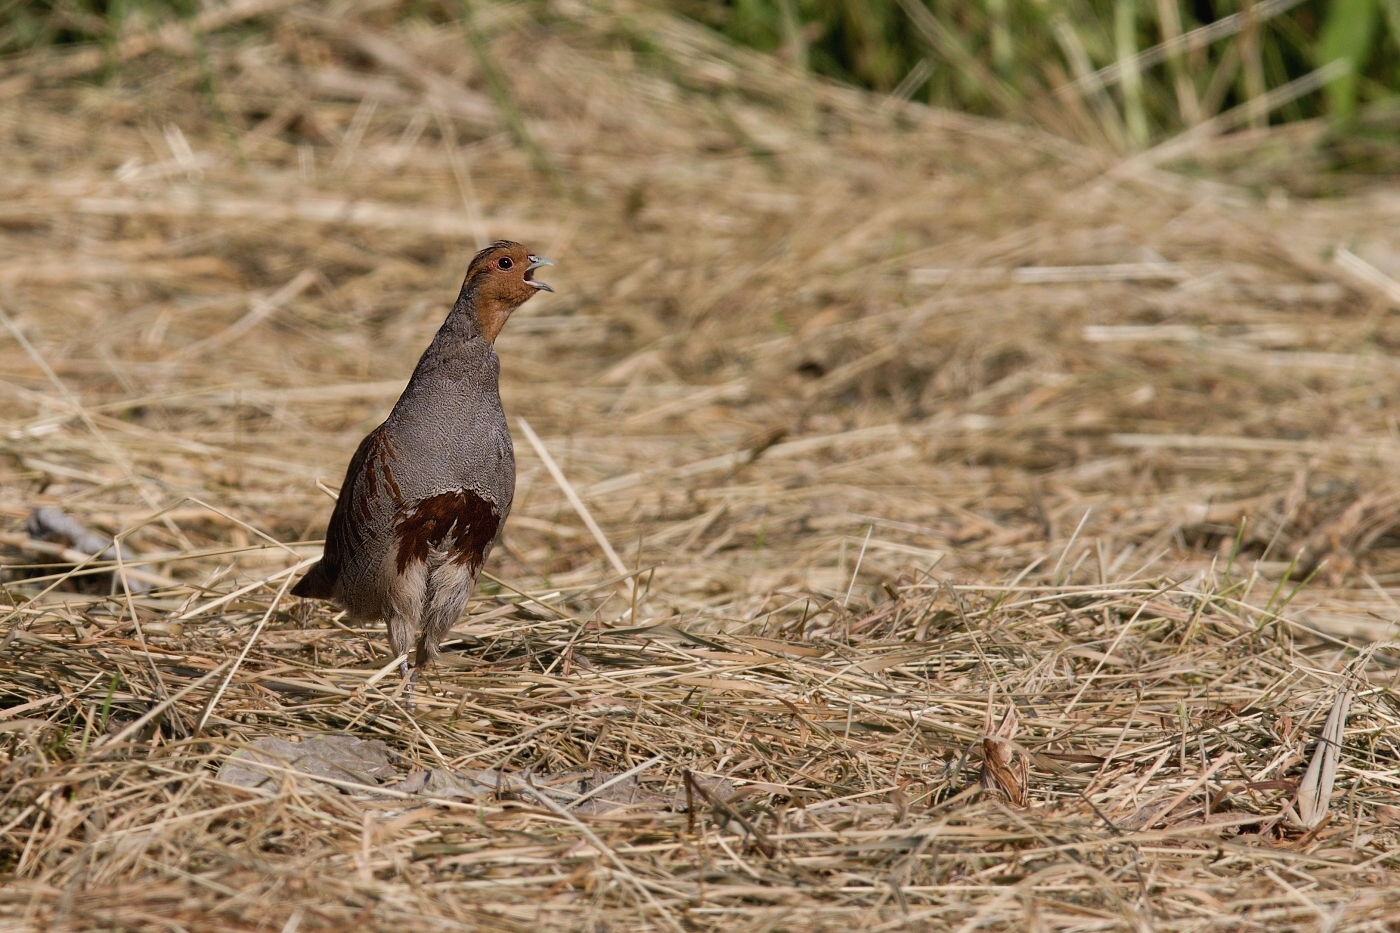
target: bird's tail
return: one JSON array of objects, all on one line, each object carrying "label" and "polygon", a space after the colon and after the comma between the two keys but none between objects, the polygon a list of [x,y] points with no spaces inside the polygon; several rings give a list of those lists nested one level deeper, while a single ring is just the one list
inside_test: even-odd
[{"label": "bird's tail", "polygon": [[326,599],[332,598],[334,594],[334,578],[323,560],[313,566],[297,583],[291,590],[292,595],[305,598]]}]

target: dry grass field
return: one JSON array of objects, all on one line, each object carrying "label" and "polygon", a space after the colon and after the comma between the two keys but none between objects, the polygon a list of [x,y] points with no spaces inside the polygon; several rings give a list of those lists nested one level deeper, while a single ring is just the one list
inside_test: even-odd
[{"label": "dry grass field", "polygon": [[[232,0],[183,27],[0,62],[0,544],[0,931],[366,931],[1395,930],[1400,923],[1400,706],[1393,686],[1400,661],[1400,423],[1400,192],[1363,187],[1328,202],[1235,186],[1241,178],[1110,156],[1029,129],[926,109],[817,81],[669,15],[619,0],[479,4],[470,28],[402,15],[390,6]],[[505,544],[409,712],[381,634],[286,593],[314,557],[349,453],[389,407],[451,302],[472,252],[495,237],[519,239],[559,264],[498,342],[520,478]],[[1311,125],[1191,140],[1171,152],[1193,164],[1265,167],[1306,146]],[[328,733],[355,737],[374,763],[327,768],[272,755],[257,786],[223,764],[269,738],[322,746]],[[39,505],[124,540],[120,569],[24,531]]]}]

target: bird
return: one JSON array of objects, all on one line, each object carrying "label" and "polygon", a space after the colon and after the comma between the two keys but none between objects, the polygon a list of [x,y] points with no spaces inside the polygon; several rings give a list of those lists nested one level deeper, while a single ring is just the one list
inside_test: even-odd
[{"label": "bird", "polygon": [[[441,640],[458,620],[492,548],[499,540],[511,508],[516,478],[513,443],[499,394],[500,361],[493,344],[512,313],[538,292],[554,289],[533,277],[537,269],[555,264],[515,242],[502,239],[481,250],[470,263],[457,300],[417,364],[408,383],[386,420],[363,439],[352,457],[326,531],[323,555],[290,590],[294,596],[333,601],[357,623],[383,621],[411,704],[413,687],[426,666],[438,657]],[[406,657],[416,635],[412,672]]]}]

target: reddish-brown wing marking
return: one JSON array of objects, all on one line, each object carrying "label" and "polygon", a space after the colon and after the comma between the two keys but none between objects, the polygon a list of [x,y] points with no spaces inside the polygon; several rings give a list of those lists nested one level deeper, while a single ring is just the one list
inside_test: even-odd
[{"label": "reddish-brown wing marking", "polygon": [[402,493],[393,473],[392,466],[397,452],[389,439],[379,428],[366,438],[361,446],[372,439],[373,443],[366,453],[363,467],[358,476],[352,504],[356,510],[355,515],[356,522],[352,524],[356,545],[362,539],[364,531],[358,523],[371,521],[373,513],[373,503],[380,495],[385,496],[395,509],[402,506]]},{"label": "reddish-brown wing marking", "polygon": [[499,526],[499,513],[491,503],[470,490],[459,490],[428,497],[416,503],[399,516],[395,524],[395,533],[398,544],[397,567],[401,575],[413,561],[426,561],[431,551],[445,550],[453,562],[466,565],[474,576],[481,568],[488,549],[494,540]]},{"label": "reddish-brown wing marking", "polygon": [[372,521],[375,499],[384,494],[396,510],[402,503],[402,493],[393,475],[392,464],[396,451],[381,427],[373,431],[363,439],[351,460],[327,529],[323,558],[291,589],[294,596],[328,599],[333,597],[335,585],[348,554],[363,541],[368,531],[366,526]]}]

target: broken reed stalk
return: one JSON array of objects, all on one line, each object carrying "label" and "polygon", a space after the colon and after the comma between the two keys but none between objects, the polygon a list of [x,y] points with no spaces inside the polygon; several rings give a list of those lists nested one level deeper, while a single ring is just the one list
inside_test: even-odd
[{"label": "broken reed stalk", "polygon": [[628,577],[629,591],[634,590],[636,585],[627,568],[618,555],[576,491],[527,421],[522,416],[516,421],[548,471],[618,573]]}]

